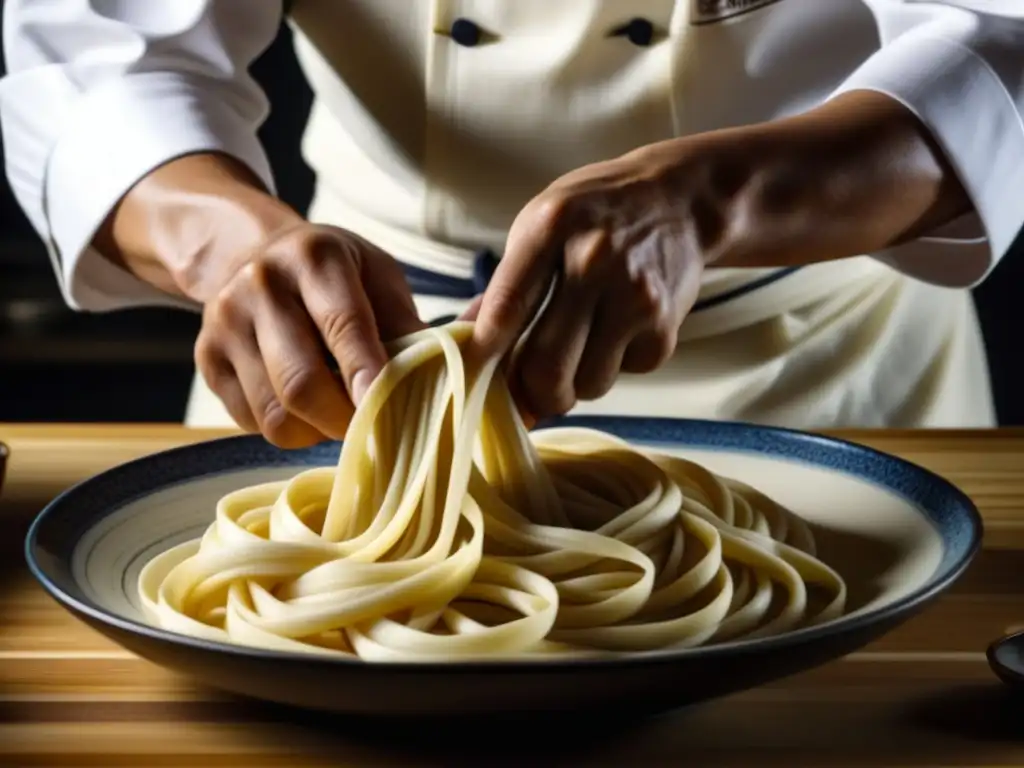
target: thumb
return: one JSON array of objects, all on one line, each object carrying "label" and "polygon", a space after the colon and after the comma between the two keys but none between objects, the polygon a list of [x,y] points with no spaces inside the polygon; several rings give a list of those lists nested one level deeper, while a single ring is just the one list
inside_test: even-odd
[{"label": "thumb", "polygon": [[505,255],[500,259],[494,275],[479,302],[474,329],[474,343],[488,354],[506,354],[525,331],[545,300],[560,260],[560,252],[551,229],[543,227],[532,227],[521,222],[522,215],[511,228]]}]

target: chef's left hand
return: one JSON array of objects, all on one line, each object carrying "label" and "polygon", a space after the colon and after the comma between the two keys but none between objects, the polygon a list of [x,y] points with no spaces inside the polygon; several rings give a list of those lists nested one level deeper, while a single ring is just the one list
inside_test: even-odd
[{"label": "chef's left hand", "polygon": [[679,327],[697,298],[709,239],[717,236],[713,204],[696,193],[706,186],[706,178],[689,177],[676,158],[665,158],[655,145],[611,161],[587,166],[563,176],[526,205],[511,226],[504,254],[488,287],[465,316],[476,319],[475,342],[489,354],[507,354],[535,318],[536,323],[510,361],[509,378],[518,403],[528,417],[541,418],[567,412],[580,400],[595,400],[609,391],[620,372],[645,373],[659,367],[675,350]]}]

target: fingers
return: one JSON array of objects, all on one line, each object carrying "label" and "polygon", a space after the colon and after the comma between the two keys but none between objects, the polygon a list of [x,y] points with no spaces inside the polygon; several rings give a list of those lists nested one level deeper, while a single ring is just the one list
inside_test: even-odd
[{"label": "fingers", "polygon": [[628,373],[639,374],[648,373],[657,369],[671,356],[675,349],[677,338],[677,334],[659,330],[647,330],[637,335],[629,344],[622,357],[621,370]]},{"label": "fingers", "polygon": [[360,241],[362,245],[357,262],[360,274],[361,284],[374,313],[380,337],[385,342],[402,337],[423,329],[427,324],[420,318],[402,268],[391,256],[365,241]]},{"label": "fingers", "polygon": [[272,383],[256,340],[250,308],[229,295],[206,307],[203,327],[196,344],[196,364],[211,390],[221,399],[229,413],[239,426],[250,431],[260,431],[271,443],[286,448],[297,448],[321,442],[326,437],[309,424],[290,414],[280,401]]},{"label": "fingers", "polygon": [[298,298],[283,279],[255,296],[254,323],[257,347],[266,369],[266,374],[277,401],[285,411],[311,426],[324,436],[339,439],[343,438],[354,409],[341,381],[330,370],[322,351],[319,334]]},{"label": "fingers", "polygon": [[580,400],[595,400],[609,393],[621,371],[644,373],[658,368],[674,351],[678,334],[680,306],[657,270],[638,268],[614,249],[606,232],[592,229],[570,237],[565,243],[564,274],[557,284],[551,298],[517,356],[512,388],[522,407],[538,418],[566,413]]},{"label": "fingers", "polygon": [[700,269],[682,269],[677,279],[666,284],[648,272],[639,275],[633,280],[632,303],[638,316],[646,320],[626,349],[622,361],[623,372],[639,374],[651,372],[658,368],[673,355],[676,349],[680,327],[686,315],[697,299],[700,288]]},{"label": "fingers", "polygon": [[572,280],[561,279],[555,288],[550,302],[524,343],[513,368],[513,376],[517,379],[514,394],[523,400],[523,404],[534,418],[564,414],[574,406],[577,398],[574,383],[577,367],[587,343],[594,300],[587,288]]},{"label": "fingers", "polygon": [[311,238],[303,258],[303,267],[298,279],[298,289],[303,303],[328,350],[337,362],[346,389],[357,405],[387,360],[387,354],[381,339],[373,307],[362,286],[357,254],[349,243],[340,241],[337,237],[326,236]]},{"label": "fingers", "polygon": [[510,349],[527,328],[544,301],[561,261],[561,249],[557,238],[562,212],[556,203],[548,201],[529,205],[520,213],[510,230],[505,251],[481,300],[474,328],[474,342],[487,354],[504,354]]},{"label": "fingers", "polygon": [[593,316],[602,288],[607,252],[607,241],[598,230],[571,239],[566,243],[563,273],[556,284],[550,298],[524,344],[517,367],[519,392],[531,414],[538,418],[566,413],[574,406],[579,396],[576,386],[577,370],[591,337]]},{"label": "fingers", "polygon": [[638,324],[625,322],[620,313],[621,307],[607,300],[598,305],[594,312],[589,339],[576,371],[574,383],[577,399],[586,401],[599,399],[610,391],[622,369],[623,361],[626,351],[635,335]]},{"label": "fingers", "polygon": [[325,440],[326,435],[288,410],[275,390],[260,350],[255,343],[239,345],[232,348],[232,363],[237,373],[240,385],[260,431],[268,441],[282,448],[298,448],[314,445]]},{"label": "fingers", "polygon": [[227,357],[219,352],[203,351],[197,343],[195,360],[197,369],[212,392],[217,395],[236,424],[244,430],[250,432],[260,432],[260,427],[251,410],[235,369]]}]

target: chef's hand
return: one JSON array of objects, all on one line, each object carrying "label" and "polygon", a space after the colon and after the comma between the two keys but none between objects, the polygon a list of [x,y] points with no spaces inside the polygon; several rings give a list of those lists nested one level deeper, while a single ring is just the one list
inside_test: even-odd
[{"label": "chef's hand", "polygon": [[[487,354],[505,354],[540,312],[519,353],[511,357],[510,382],[520,404],[540,417],[565,412],[579,399],[595,399],[608,391],[620,371],[646,373],[672,354],[680,324],[695,302],[703,266],[767,268],[795,267],[877,252],[932,231],[971,211],[970,198],[927,127],[903,104],[881,93],[853,90],[804,113],[774,121],[673,139],[645,147],[615,160],[588,166],[562,177],[527,205],[511,226],[506,251],[486,292],[467,314],[476,318],[475,339]],[[964,286],[983,273],[983,263],[966,259],[945,277]],[[553,283],[550,303],[542,304]]]},{"label": "chef's hand", "polygon": [[[202,326],[195,348],[196,363],[206,381],[241,427],[262,433],[270,442],[282,447],[301,447],[344,436],[354,407],[387,359],[382,339],[389,340],[422,328],[401,268],[390,256],[349,232],[333,227],[301,223],[269,239],[205,303]],[[329,356],[337,362],[340,377],[329,368]]]},{"label": "chef's hand", "polygon": [[712,221],[705,221],[693,185],[674,157],[671,164],[653,146],[612,161],[586,166],[559,179],[525,206],[510,228],[506,250],[485,293],[466,314],[476,319],[475,342],[488,354],[506,354],[536,317],[536,322],[509,363],[510,384],[521,409],[534,418],[563,414],[579,400],[597,399],[609,391],[620,372],[645,373],[659,367],[674,351],[680,325],[697,298],[705,257],[705,240],[715,235]]}]

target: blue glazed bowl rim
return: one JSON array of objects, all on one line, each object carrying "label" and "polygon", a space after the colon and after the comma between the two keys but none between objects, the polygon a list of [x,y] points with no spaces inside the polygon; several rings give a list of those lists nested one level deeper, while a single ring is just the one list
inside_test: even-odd
[{"label": "blue glazed bowl rim", "polygon": [[[898,600],[868,611],[782,635],[674,650],[655,651],[603,658],[570,658],[556,662],[537,660],[479,660],[440,663],[412,661],[375,665],[356,659],[273,651],[185,636],[111,613],[84,596],[71,595],[54,582],[36,556],[40,532],[64,510],[128,478],[145,487],[140,493],[123,495],[116,504],[80,520],[82,532],[133,501],[166,488],[201,478],[262,467],[309,467],[335,463],[340,443],[333,442],[294,451],[279,450],[256,435],[229,436],[168,449],[129,461],[77,483],[53,499],[34,519],[25,539],[25,556],[31,573],[55,600],[69,610],[98,623],[161,643],[168,643],[201,652],[221,653],[264,663],[295,663],[410,671],[438,670],[455,674],[479,672],[512,674],[550,669],[590,671],[700,660],[707,663],[747,655],[783,651],[838,639],[899,618],[939,595],[961,576],[982,546],[983,521],[976,505],[962,490],[936,473],[901,458],[844,439],[789,429],[738,422],[623,416],[567,416],[538,425],[584,427],[606,431],[632,441],[768,457],[818,467],[860,479],[905,499],[935,527],[943,541],[944,557],[929,581]],[[179,459],[196,461],[199,456],[211,471],[184,473],[178,481],[147,485],[152,470],[171,466]],[[937,515],[953,515],[966,530],[966,538],[953,544]],[[232,462],[239,454],[265,457],[266,461]],[[205,459],[218,459],[222,466],[210,465]]]}]

